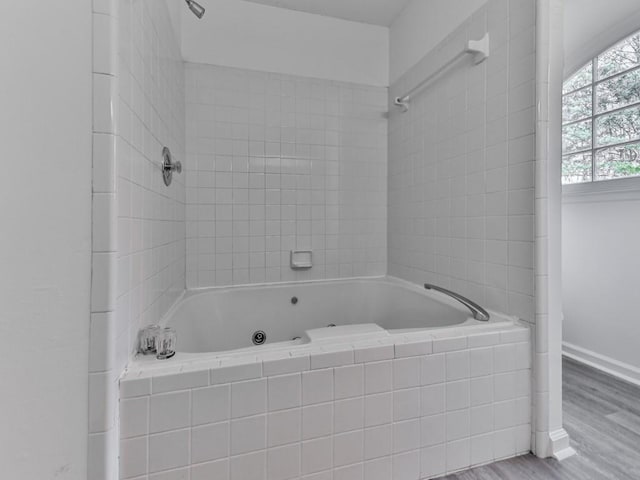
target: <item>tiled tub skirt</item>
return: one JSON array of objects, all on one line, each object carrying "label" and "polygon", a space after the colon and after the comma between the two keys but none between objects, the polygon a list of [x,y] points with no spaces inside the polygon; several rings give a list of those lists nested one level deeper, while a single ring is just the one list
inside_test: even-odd
[{"label": "tiled tub skirt", "polygon": [[289,351],[244,357],[214,358],[196,363],[133,363],[120,382],[120,479],[149,480],[411,480],[426,479],[529,452],[531,434],[531,348],[529,328],[516,322],[498,327],[452,328],[396,336],[384,341],[357,341],[330,347],[295,347]]}]

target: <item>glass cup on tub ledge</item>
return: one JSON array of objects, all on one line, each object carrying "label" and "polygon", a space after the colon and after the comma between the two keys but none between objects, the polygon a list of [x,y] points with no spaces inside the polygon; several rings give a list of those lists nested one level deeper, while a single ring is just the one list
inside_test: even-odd
[{"label": "glass cup on tub ledge", "polygon": [[177,336],[176,332],[173,328],[168,327],[160,329],[155,338],[156,354],[157,359],[168,359],[174,356],[176,352],[176,348]]},{"label": "glass cup on tub ledge", "polygon": [[138,352],[145,355],[151,354],[156,352],[156,338],[162,329],[158,324],[153,324],[145,327],[139,332],[139,337]]}]

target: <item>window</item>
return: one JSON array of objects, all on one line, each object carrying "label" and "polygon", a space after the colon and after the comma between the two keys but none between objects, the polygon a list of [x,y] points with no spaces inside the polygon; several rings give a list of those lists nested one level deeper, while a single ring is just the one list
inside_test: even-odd
[{"label": "window", "polygon": [[569,78],[563,85],[562,184],[571,184],[613,179],[640,175],[640,31],[599,55]]}]

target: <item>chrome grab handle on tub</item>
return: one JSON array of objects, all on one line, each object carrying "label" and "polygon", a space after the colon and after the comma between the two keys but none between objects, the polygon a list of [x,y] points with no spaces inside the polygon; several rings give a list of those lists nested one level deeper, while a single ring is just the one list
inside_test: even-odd
[{"label": "chrome grab handle on tub", "polygon": [[489,313],[478,304],[463,296],[447,289],[430,284],[424,284],[425,289],[430,290],[434,290],[445,294],[453,298],[461,303],[467,307],[472,313],[473,318],[480,321],[488,321],[490,317]]}]

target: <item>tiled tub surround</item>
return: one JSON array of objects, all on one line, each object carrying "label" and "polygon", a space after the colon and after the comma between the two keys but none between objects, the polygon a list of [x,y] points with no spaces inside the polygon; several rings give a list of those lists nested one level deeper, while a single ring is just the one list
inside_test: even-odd
[{"label": "tiled tub surround", "polygon": [[117,236],[118,254],[117,303],[116,314],[119,325],[117,344],[128,347],[128,353],[135,351],[135,343],[139,329],[163,316],[184,290],[186,253],[185,240],[185,175],[174,174],[172,183],[168,188],[163,182],[160,168],[162,147],[167,145],[175,158],[185,164],[185,103],[184,72],[179,39],[174,33],[169,12],[164,2],[155,0],[134,1],[130,0],[119,0],[118,39],[119,76],[118,81],[118,141],[115,154],[117,178]]},{"label": "tiled tub surround", "polygon": [[[416,282],[432,281],[468,296],[489,308],[515,315],[530,322],[534,322],[534,195],[535,121],[535,0],[489,1],[390,88],[389,147],[389,274]],[[410,109],[406,114],[392,104],[394,97],[404,94],[464,48],[466,40],[480,39],[487,31],[490,36],[491,55],[482,63],[475,66],[468,56],[411,99]]]},{"label": "tiled tub surround", "polygon": [[162,316],[185,288],[185,202],[184,175],[176,177],[170,189],[163,185],[158,164],[163,145],[168,145],[179,160],[184,160],[184,77],[179,38],[175,35],[166,2],[155,0],[93,0],[93,201],[92,248],[93,254],[90,340],[88,477],[92,480],[111,480],[118,475],[118,378],[134,351],[135,337],[140,326]]},{"label": "tiled tub surround", "polygon": [[[189,288],[301,280],[381,275],[386,273],[387,137],[387,89],[383,88],[224,67],[186,63],[187,198],[187,284]],[[289,250],[313,250],[313,269],[295,272],[289,268]]]},{"label": "tiled tub surround", "polygon": [[376,341],[347,337],[328,346],[318,342],[274,352],[219,356],[199,361],[138,362],[134,362],[121,380],[121,479],[260,480],[306,479],[411,480],[425,479],[530,451],[531,428],[530,357],[529,329],[512,321],[494,325],[447,328],[394,335]]}]

